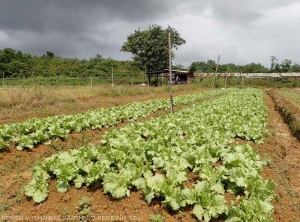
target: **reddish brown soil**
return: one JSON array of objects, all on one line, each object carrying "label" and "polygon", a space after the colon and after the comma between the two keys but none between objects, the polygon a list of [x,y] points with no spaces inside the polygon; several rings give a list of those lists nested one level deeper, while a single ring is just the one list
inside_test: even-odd
[{"label": "reddish brown soil", "polygon": [[292,136],[287,125],[284,122],[278,111],[275,110],[275,104],[267,94],[266,98],[269,114],[269,122],[268,127],[270,132],[269,136],[265,138],[265,142],[260,145],[255,145],[259,150],[261,157],[270,158],[272,162],[264,169],[263,175],[266,179],[271,177],[277,184],[276,190],[279,200],[278,202],[273,202],[275,209],[273,217],[276,221],[297,221],[300,217],[300,147],[300,143],[296,138]]},{"label": "reddish brown soil", "polygon": [[[81,189],[72,188],[67,193],[63,194],[58,193],[55,188],[55,181],[51,181],[51,189],[47,201],[40,204],[36,204],[25,197],[22,190],[22,186],[28,183],[31,178],[30,168],[36,160],[43,160],[44,157],[49,156],[58,151],[76,148],[90,142],[95,143],[99,142],[99,138],[106,130],[98,131],[87,131],[83,133],[74,133],[67,141],[57,141],[51,146],[42,145],[30,151],[25,151],[19,152],[12,148],[6,153],[0,153],[0,216],[3,220],[5,216],[13,216],[13,221],[27,216],[30,222],[36,219],[42,220],[41,216],[48,217],[43,219],[51,222],[50,216],[63,217],[79,216],[78,201],[83,197],[87,197],[91,198],[91,211],[95,217],[99,216],[98,221],[111,221],[111,216],[115,216],[116,221],[130,221],[127,217],[131,215],[131,222],[135,219],[139,221],[149,221],[150,214],[161,214],[165,216],[167,221],[196,221],[192,214],[192,208],[185,208],[178,212],[173,212],[163,206],[160,200],[154,200],[152,204],[148,205],[145,201],[141,192],[132,192],[130,197],[120,200],[113,200],[107,195],[103,194],[103,187],[99,184],[95,184],[94,187],[85,187]],[[268,157],[273,161],[264,170],[263,175],[266,179],[271,178],[277,183],[276,192],[279,198],[278,202],[274,201],[275,211],[272,217],[277,221],[297,221],[300,216],[300,173],[299,169],[300,165],[300,143],[290,133],[287,126],[283,121],[279,113],[275,110],[273,102],[269,96],[265,95],[269,111],[269,125],[270,135],[265,138],[264,144],[254,146],[258,148],[259,152],[262,157]],[[191,174],[187,184],[199,179],[197,176]],[[234,197],[226,196],[227,200],[234,200]],[[225,221],[221,218],[213,221]],[[162,115],[164,112],[152,115]],[[72,221],[79,221],[78,218]]]},{"label": "reddish brown soil", "polygon": [[[75,149],[87,144],[91,143],[96,145],[100,143],[100,138],[106,131],[121,127],[132,121],[126,121],[108,129],[94,130],[85,131],[80,133],[73,132],[65,141],[61,140],[54,141],[51,145],[39,145],[35,148],[31,150],[18,151],[11,145],[8,151],[0,154],[0,208],[0,216],[26,216],[32,219],[36,219],[31,216],[57,216],[79,216],[78,207],[78,201],[83,197],[90,197],[92,200],[92,213],[96,216],[119,216],[122,222],[126,216],[131,216],[140,220],[138,221],[148,221],[150,215],[160,213],[164,214],[168,217],[172,217],[168,210],[161,206],[161,201],[155,201],[150,206],[144,201],[142,192],[134,192],[127,198],[120,201],[114,200],[108,196],[103,194],[103,190],[101,186],[89,188],[86,187],[79,190],[73,188],[65,194],[58,193],[55,188],[55,182],[51,182],[51,190],[46,202],[38,205],[34,204],[33,201],[26,198],[22,190],[23,185],[27,184],[31,178],[31,168],[36,161],[42,161],[44,157],[48,157],[59,151],[65,151],[71,149]],[[147,119],[163,115],[168,114],[169,110],[160,110],[145,118],[141,118],[136,121],[143,121]],[[181,106],[175,106],[173,110],[178,110],[187,106],[183,105]],[[192,214],[189,208],[190,219]],[[14,217],[16,220],[21,218]],[[187,221],[186,218],[181,221]],[[184,217],[179,215],[178,217]],[[109,220],[106,218],[103,220]]]}]

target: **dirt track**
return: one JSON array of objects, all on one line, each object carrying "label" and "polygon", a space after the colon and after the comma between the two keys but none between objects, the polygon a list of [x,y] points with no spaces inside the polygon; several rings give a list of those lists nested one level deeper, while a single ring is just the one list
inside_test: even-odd
[{"label": "dirt track", "polygon": [[268,126],[270,134],[265,140],[264,144],[255,146],[260,149],[260,155],[263,157],[269,157],[272,161],[267,168],[265,166],[264,174],[265,178],[271,178],[277,183],[276,193],[279,199],[279,203],[274,201],[275,211],[273,217],[276,221],[300,221],[300,143],[296,138],[292,136],[287,125],[284,122],[278,111],[275,110],[275,104],[268,95],[265,95],[269,113],[269,122]]}]

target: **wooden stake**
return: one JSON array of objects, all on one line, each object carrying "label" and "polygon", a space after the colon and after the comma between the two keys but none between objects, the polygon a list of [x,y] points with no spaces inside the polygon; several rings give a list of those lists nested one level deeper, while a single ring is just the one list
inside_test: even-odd
[{"label": "wooden stake", "polygon": [[114,79],[113,66],[112,68],[112,74],[111,78],[112,82],[112,86],[114,86]]},{"label": "wooden stake", "polygon": [[220,54],[218,57],[217,67],[216,68],[215,75],[213,80],[213,84],[212,88],[214,88],[215,84],[215,80],[217,75],[218,68],[220,59]]},{"label": "wooden stake", "polygon": [[172,65],[171,50],[171,43],[170,32],[168,33],[169,47],[169,81],[170,79],[169,83],[169,87],[170,101],[170,112],[173,113],[174,113],[173,105],[172,90],[172,86],[171,88],[172,82]]}]

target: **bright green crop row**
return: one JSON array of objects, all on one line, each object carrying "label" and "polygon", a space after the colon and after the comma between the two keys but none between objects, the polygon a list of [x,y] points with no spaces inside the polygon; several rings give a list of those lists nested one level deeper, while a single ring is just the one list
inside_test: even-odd
[{"label": "bright green crop row", "polygon": [[[125,120],[135,120],[140,117],[145,117],[158,110],[163,109],[169,109],[169,99],[154,99],[143,102],[137,102],[131,103],[121,106],[105,109],[103,108],[74,115],[62,115],[41,119],[35,119],[37,118],[30,119],[22,123],[4,125],[0,126],[0,151],[8,148],[10,142],[14,142],[18,150],[22,150],[25,148],[32,148],[39,143],[51,143],[51,138],[66,138],[70,132],[75,131],[80,132],[89,129],[98,129],[115,125]],[[179,105],[190,104],[203,99],[228,92],[233,89],[223,90],[208,91],[187,95],[179,96],[174,98],[174,104]]]},{"label": "bright green crop row", "polygon": [[[199,220],[208,221],[223,214],[227,215],[227,221],[272,221],[270,216],[274,210],[270,202],[275,197],[274,190],[275,183],[271,180],[264,180],[261,176],[262,168],[265,162],[261,160],[256,150],[249,145],[241,145],[234,143],[233,138],[237,137],[258,142],[262,142],[266,132],[267,112],[263,97],[262,92],[254,89],[245,90],[237,90],[221,97],[192,106],[179,111],[172,115],[168,115],[152,119],[148,121],[133,123],[119,129],[107,132],[102,138],[102,145],[96,148],[92,145],[54,155],[46,159],[45,163],[37,163],[33,169],[33,179],[25,188],[26,195],[32,197],[35,202],[41,202],[46,199],[49,191],[48,181],[53,174],[57,180],[56,185],[58,192],[66,192],[73,183],[76,188],[80,188],[84,185],[88,186],[98,181],[102,182],[104,192],[117,199],[129,196],[132,189],[142,190],[148,204],[155,198],[163,199],[163,203],[175,210],[188,206],[193,206],[193,212]],[[226,203],[225,193],[233,193],[240,203],[232,202],[229,210]],[[194,181],[192,187],[186,187],[189,172],[199,175],[199,180]]]}]

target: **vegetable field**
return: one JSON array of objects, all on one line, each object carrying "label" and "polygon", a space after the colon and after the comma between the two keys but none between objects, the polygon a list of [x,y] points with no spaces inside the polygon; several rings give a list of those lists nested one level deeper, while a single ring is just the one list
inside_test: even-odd
[{"label": "vegetable field", "polygon": [[[299,142],[289,134],[288,127],[275,109],[275,104],[263,90],[249,88],[245,89],[232,88],[200,92],[174,97],[176,113],[168,114],[168,99],[154,99],[142,102],[136,102],[111,108],[99,109],[72,115],[61,115],[40,119],[29,119],[25,122],[0,126],[0,143],[2,151],[0,155],[0,212],[3,220],[14,221],[18,216],[31,218],[35,216],[38,221],[51,216],[56,220],[75,221],[83,220],[138,221],[295,221],[299,216],[299,177],[296,172],[299,168]],[[70,140],[74,146],[69,147]]]}]

